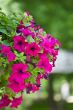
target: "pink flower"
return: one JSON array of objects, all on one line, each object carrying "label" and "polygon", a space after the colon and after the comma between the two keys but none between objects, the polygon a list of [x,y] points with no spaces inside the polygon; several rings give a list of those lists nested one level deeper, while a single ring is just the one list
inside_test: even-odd
[{"label": "pink flower", "polygon": [[31,93],[29,92],[33,92],[33,93],[39,90],[39,86],[38,88],[36,85],[29,83],[27,84],[26,93],[29,94]]},{"label": "pink flower", "polygon": [[33,43],[28,44],[25,50],[25,52],[27,55],[36,56],[37,56],[40,51],[40,49],[38,45],[39,44],[37,44],[33,42]]},{"label": "pink flower", "polygon": [[13,61],[13,59],[14,61],[16,57],[14,53],[10,51],[11,52],[7,53],[7,57],[9,62]]},{"label": "pink flower", "polygon": [[26,87],[25,83],[21,81],[20,83],[19,80],[15,79],[12,79],[11,82],[9,78],[10,83],[9,81],[9,84],[7,85],[8,87],[9,88],[13,90],[13,91],[17,93],[23,91]]},{"label": "pink flower", "polygon": [[20,77],[17,77],[17,75],[12,73],[8,79],[8,82],[13,83],[14,83],[15,80],[18,84],[19,83],[23,84],[24,83],[24,79],[23,81]]},{"label": "pink flower", "polygon": [[14,36],[14,40],[13,38],[14,42],[14,47],[17,51],[22,52],[24,52],[25,46],[26,45],[25,40],[22,36]]},{"label": "pink flower", "polygon": [[41,59],[40,60],[38,64],[38,67],[41,68],[42,68],[46,71],[44,72],[51,72],[52,70],[52,66],[49,61],[48,58],[44,57]]},{"label": "pink flower", "polygon": [[54,48],[54,46],[51,41],[50,43],[48,40],[44,39],[44,40],[41,44],[41,45],[45,50],[49,52],[50,49]]},{"label": "pink flower", "polygon": [[41,79],[43,79],[43,75],[42,74],[38,74],[37,78],[36,79],[36,85],[39,86],[40,86],[40,85],[41,81],[40,83]]},{"label": "pink flower", "polygon": [[7,57],[9,62],[10,62],[16,59],[14,58],[16,57],[14,53],[12,51],[11,53],[10,47],[6,46],[7,45],[2,45],[2,48],[1,53],[6,57]]},{"label": "pink flower", "polygon": [[22,32],[24,35],[26,37],[30,35],[31,36],[34,38],[35,34],[30,30],[27,28],[26,28],[22,30]]},{"label": "pink flower", "polygon": [[25,37],[26,36],[27,36],[32,32],[27,28],[23,29],[22,31]]},{"label": "pink flower", "polygon": [[33,84],[32,85],[32,91],[33,93],[39,90],[39,87]]},{"label": "pink flower", "polygon": [[3,44],[2,47],[2,48],[1,52],[6,55],[10,52],[10,47]]},{"label": "pink flower", "polygon": [[21,96],[17,98],[13,98],[12,102],[11,103],[11,108],[16,108],[21,104],[23,99],[22,100],[22,96]]},{"label": "pink flower", "polygon": [[22,79],[26,79],[30,77],[30,73],[26,71],[28,66],[26,66],[28,65],[23,63],[19,63],[17,64],[13,64],[12,69],[12,74],[13,74],[18,77]]},{"label": "pink flower", "polygon": [[11,100],[7,97],[9,96],[5,94],[0,101],[0,108],[6,107],[10,104]]}]

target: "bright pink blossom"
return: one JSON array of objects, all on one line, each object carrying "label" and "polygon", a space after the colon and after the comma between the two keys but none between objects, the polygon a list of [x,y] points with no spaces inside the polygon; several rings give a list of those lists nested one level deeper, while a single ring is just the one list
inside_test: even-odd
[{"label": "bright pink blossom", "polygon": [[11,100],[7,97],[9,96],[5,94],[0,101],[0,108],[6,107],[10,104]]},{"label": "bright pink blossom", "polygon": [[8,88],[9,88],[13,90],[13,91],[17,93],[23,91],[26,87],[25,83],[23,82],[19,82],[15,79],[13,79],[10,83],[9,81]]},{"label": "bright pink blossom", "polygon": [[13,61],[13,59],[14,61],[16,57],[14,53],[10,51],[11,52],[7,53],[7,57],[9,62]]},{"label": "bright pink blossom", "polygon": [[15,49],[20,52],[24,52],[25,48],[26,45],[25,40],[22,36],[14,36],[13,41],[14,39],[14,49]]},{"label": "bright pink blossom", "polygon": [[27,28],[26,28],[22,30],[22,32],[24,35],[24,37],[31,36],[34,38],[35,34],[30,30]]},{"label": "bright pink blossom", "polygon": [[41,58],[38,64],[38,67],[44,69],[46,73],[47,72],[51,72],[52,70],[52,66],[49,61],[48,58],[44,57],[43,58],[42,60]]},{"label": "bright pink blossom", "polygon": [[40,47],[37,45],[39,44],[37,44],[33,42],[33,43],[28,44],[25,50],[25,52],[27,55],[36,56],[37,56],[40,51]]},{"label": "bright pink blossom", "polygon": [[12,74],[13,74],[17,77],[21,78],[22,79],[26,79],[30,77],[30,73],[28,72],[27,71],[27,66],[28,68],[27,64],[21,63],[17,63],[19,64],[14,64],[12,67]]},{"label": "bright pink blossom", "polygon": [[30,92],[34,92],[33,93],[39,90],[39,86],[38,88],[35,84],[28,83],[27,85],[26,92],[28,95]]},{"label": "bright pink blossom", "polygon": [[3,44],[2,47],[2,48],[1,52],[6,55],[10,52],[10,47]]},{"label": "bright pink blossom", "polygon": [[17,98],[13,98],[12,102],[11,103],[11,108],[17,108],[22,102],[23,101],[22,96],[21,96]]},{"label": "bright pink blossom", "polygon": [[21,79],[23,78],[17,77],[17,75],[12,73],[8,79],[9,84],[10,83],[14,83],[15,80],[18,84],[19,83],[23,84],[24,82],[25,81]]},{"label": "bright pink blossom", "polygon": [[32,85],[32,91],[33,93],[39,90],[39,87],[33,84]]},{"label": "bright pink blossom", "polygon": [[39,87],[40,87],[41,83],[41,79],[43,79],[43,75],[40,73],[39,73],[36,79],[36,86]]}]

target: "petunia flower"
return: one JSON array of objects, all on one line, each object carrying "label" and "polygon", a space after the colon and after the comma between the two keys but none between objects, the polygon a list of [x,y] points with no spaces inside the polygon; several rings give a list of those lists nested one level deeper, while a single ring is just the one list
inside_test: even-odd
[{"label": "petunia flower", "polygon": [[41,82],[41,79],[43,79],[43,75],[39,73],[36,79],[36,86],[39,87],[40,87],[41,83],[40,85]]},{"label": "petunia flower", "polygon": [[14,61],[16,57],[14,53],[10,51],[11,52],[7,53],[7,57],[9,62],[13,61],[13,59]]},{"label": "petunia flower", "polygon": [[37,44],[33,42],[33,43],[28,44],[25,50],[25,52],[27,55],[36,56],[37,56],[40,51],[40,47],[37,45],[39,44]]},{"label": "petunia flower", "polygon": [[44,72],[51,72],[52,70],[52,66],[49,61],[48,58],[44,57],[41,59],[40,60],[38,64],[38,67],[41,68],[42,68],[46,71]]},{"label": "petunia flower", "polygon": [[6,55],[10,52],[10,47],[3,44],[1,47],[2,47],[1,52],[2,53]]},{"label": "petunia flower", "polygon": [[27,71],[27,66],[28,68],[27,64],[21,63],[17,63],[19,64],[13,64],[12,69],[12,74],[13,74],[17,77],[21,78],[22,79],[26,79],[30,77],[30,73],[28,72]]},{"label": "petunia flower", "polygon": [[10,82],[8,82],[10,83],[6,86],[16,93],[23,91],[26,87],[25,83],[21,81],[22,82],[19,82],[15,79],[14,79]]},{"label": "petunia flower", "polygon": [[11,100],[7,97],[9,96],[5,94],[0,101],[0,108],[6,107],[10,104]]},{"label": "petunia flower", "polygon": [[22,36],[14,36],[13,41],[14,39],[14,47],[13,45],[14,49],[15,49],[20,52],[24,52],[25,46],[26,45],[25,40]]},{"label": "petunia flower", "polygon": [[11,101],[11,106],[9,107],[13,108],[17,108],[22,102],[23,101],[22,96],[21,96],[17,98],[13,98],[12,103]]},{"label": "petunia flower", "polygon": [[10,62],[14,60],[15,60],[16,56],[15,55],[11,50],[10,47],[3,44],[2,47],[1,52],[4,57],[7,57],[8,61]]},{"label": "petunia flower", "polygon": [[33,93],[39,90],[39,86],[38,88],[35,84],[28,83],[27,85],[26,92],[28,94],[30,94],[30,92],[34,92]]},{"label": "petunia flower", "polygon": [[34,32],[33,32],[28,28],[26,28],[22,30],[22,34],[23,33],[25,38],[28,36],[32,36],[34,38],[35,35]]}]

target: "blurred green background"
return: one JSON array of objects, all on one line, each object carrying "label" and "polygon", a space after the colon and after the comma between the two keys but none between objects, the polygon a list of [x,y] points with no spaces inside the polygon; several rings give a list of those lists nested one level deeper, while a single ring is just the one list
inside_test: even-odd
[{"label": "blurred green background", "polygon": [[[54,37],[59,39],[62,44],[62,50],[65,50],[72,53],[73,51],[73,0],[0,0],[0,9],[1,7],[3,11],[7,13],[15,12],[17,13],[21,12],[28,11],[34,16],[36,23],[41,25],[45,30],[46,31],[54,36]],[[60,75],[58,71],[58,73],[54,74],[54,73],[49,76],[49,80],[47,81],[42,80],[42,86],[39,92],[30,95],[26,95],[26,93],[24,93],[24,101],[22,105],[18,110],[73,110],[73,79],[72,75],[73,76],[72,72],[67,74],[63,72],[60,71],[61,74]],[[65,100],[64,97],[62,99],[62,94],[63,94],[61,89],[63,84],[66,84],[64,88],[67,92],[69,92],[68,89],[66,90],[66,88],[71,88],[70,89],[70,93],[66,94],[70,96]],[[8,108],[7,108],[6,110],[12,110]],[[68,83],[69,85],[71,87],[68,87]],[[70,60],[73,61],[73,59]],[[72,63],[69,65],[70,66]],[[68,57],[70,57],[69,55]],[[64,63],[63,61],[62,63]],[[65,68],[66,70],[66,67]]]}]

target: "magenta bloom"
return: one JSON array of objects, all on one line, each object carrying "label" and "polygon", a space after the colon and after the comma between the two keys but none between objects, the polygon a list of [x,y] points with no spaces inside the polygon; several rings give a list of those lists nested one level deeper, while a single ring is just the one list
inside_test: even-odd
[{"label": "magenta bloom", "polygon": [[2,45],[2,48],[1,53],[2,53],[6,55],[10,52],[10,47],[5,45]]},{"label": "magenta bloom", "polygon": [[14,36],[14,40],[13,38],[14,42],[14,49],[15,49],[20,52],[24,52],[25,46],[26,45],[25,40],[22,36]]},{"label": "magenta bloom", "polygon": [[31,36],[34,38],[35,34],[30,30],[27,28],[26,28],[22,30],[22,32],[24,35],[26,37],[30,35]]},{"label": "magenta bloom", "polygon": [[34,92],[33,93],[39,90],[39,86],[38,88],[36,85],[29,83],[27,84],[26,93],[29,94],[30,92]]},{"label": "magenta bloom", "polygon": [[42,74],[38,74],[37,78],[36,79],[36,85],[39,86],[40,86],[41,80],[42,78],[43,80],[43,75]]},{"label": "magenta bloom", "polygon": [[7,53],[7,57],[9,62],[13,61],[13,59],[14,61],[16,57],[14,53],[10,51],[11,52]]},{"label": "magenta bloom", "polygon": [[23,101],[22,96],[21,96],[17,98],[13,98],[12,102],[11,103],[11,108],[17,108],[22,102]]},{"label": "magenta bloom", "polygon": [[9,79],[10,83],[9,81],[8,88],[12,89],[15,93],[17,93],[23,91],[26,87],[25,83],[21,81],[22,82],[18,82],[18,80],[14,79],[10,81]]},{"label": "magenta bloom", "polygon": [[44,72],[51,72],[52,70],[52,66],[49,61],[48,58],[44,57],[43,58],[42,60],[41,58],[38,64],[38,67],[41,68],[42,68],[46,71]]},{"label": "magenta bloom", "polygon": [[30,73],[26,71],[28,66],[26,65],[28,64],[21,63],[17,63],[19,64],[14,64],[12,68],[12,73],[16,76],[22,79],[26,79],[30,77]]},{"label": "magenta bloom", "polygon": [[12,51],[11,53],[10,47],[6,46],[7,45],[2,45],[2,48],[1,53],[6,57],[7,57],[9,62],[13,61],[13,59],[14,61],[16,57],[14,53]]},{"label": "magenta bloom", "polygon": [[41,45],[42,45],[42,46],[45,50],[49,52],[50,49],[54,48],[54,45],[46,39],[44,39],[44,40]]},{"label": "magenta bloom", "polygon": [[7,95],[4,95],[0,101],[0,108],[6,107],[10,104],[11,100],[9,99]]},{"label": "magenta bloom", "polygon": [[25,52],[27,55],[36,56],[37,56],[40,51],[40,49],[38,45],[39,44],[37,44],[33,42],[33,43],[28,44],[25,50]]}]

